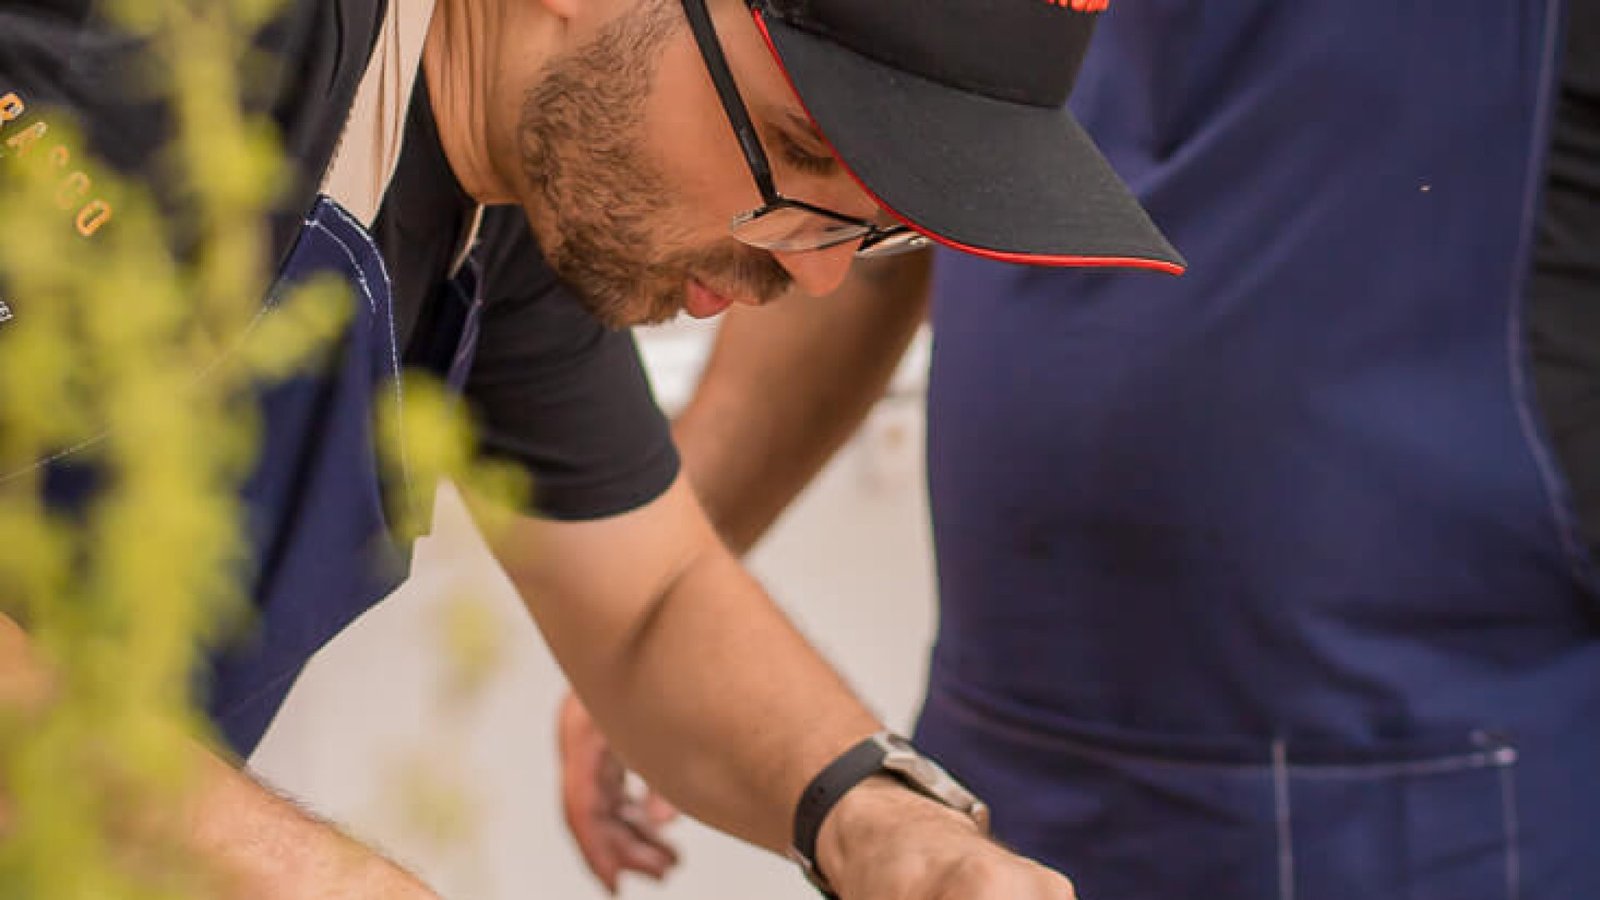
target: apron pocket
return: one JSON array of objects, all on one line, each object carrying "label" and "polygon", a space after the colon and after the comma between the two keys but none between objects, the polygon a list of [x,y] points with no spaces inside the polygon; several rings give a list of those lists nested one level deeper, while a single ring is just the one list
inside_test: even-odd
[{"label": "apron pocket", "polygon": [[1389,758],[1337,763],[1296,764],[1291,758],[1279,778],[1285,807],[1284,839],[1292,854],[1294,900],[1333,900],[1359,896],[1373,900],[1515,900],[1520,893],[1515,776],[1516,750],[1505,743],[1478,734],[1461,740],[1454,752],[1438,755],[1407,753],[1408,747],[1396,747]]},{"label": "apron pocket", "polygon": [[1274,782],[1259,745],[1204,742],[1185,747],[1163,740],[1052,719],[1048,727],[982,707],[935,684],[931,689],[918,726],[917,743],[990,804],[997,838],[1071,877],[1081,900],[1264,900],[1277,896],[1277,837],[1273,819]]},{"label": "apron pocket", "polygon": [[1449,900],[1516,900],[1519,891],[1513,747],[1476,733],[1354,749],[1241,737],[1199,738],[1142,733],[1062,719],[1018,716],[935,682],[919,722],[917,742],[992,805],[997,838],[1072,877],[1082,900]]}]

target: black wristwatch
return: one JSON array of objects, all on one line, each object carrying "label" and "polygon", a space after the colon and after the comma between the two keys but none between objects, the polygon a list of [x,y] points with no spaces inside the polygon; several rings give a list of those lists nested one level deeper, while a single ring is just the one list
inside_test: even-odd
[{"label": "black wristwatch", "polygon": [[816,841],[825,817],[848,791],[867,778],[880,773],[892,775],[909,787],[933,800],[969,816],[983,834],[989,831],[989,812],[986,805],[933,761],[922,755],[904,737],[885,731],[867,738],[844,753],[821,771],[806,788],[795,811],[793,844],[788,854],[800,867],[808,879],[826,898],[837,898],[816,860]]}]

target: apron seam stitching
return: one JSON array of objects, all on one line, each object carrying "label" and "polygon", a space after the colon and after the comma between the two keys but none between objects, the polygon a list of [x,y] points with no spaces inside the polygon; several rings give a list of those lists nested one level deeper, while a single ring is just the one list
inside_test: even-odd
[{"label": "apron seam stitching", "polygon": [[[36,460],[29,464],[8,472],[0,473],[0,484],[8,483],[105,440],[111,435],[111,428],[106,428],[73,445]],[[199,371],[195,377],[196,381],[203,380],[225,361],[236,353],[241,345],[256,329],[264,317],[276,307],[278,299],[276,292],[270,292],[260,308],[232,345]]]},{"label": "apron seam stitching", "polygon": [[[1052,745],[1092,761],[1132,762],[1153,766],[1191,770],[1205,770],[1241,774],[1276,768],[1276,761],[1271,754],[1255,761],[1221,761],[1172,758],[1149,752],[1131,751],[1097,745],[1094,740],[1024,728],[1004,717],[973,708],[970,702],[945,690],[939,692],[951,713],[981,726],[997,728],[1021,740]],[[1472,751],[1411,760],[1364,763],[1296,763],[1288,761],[1286,744],[1284,770],[1295,778],[1321,780],[1443,775],[1505,767],[1511,762],[1502,749]]]},{"label": "apron seam stitching", "polygon": [[1295,900],[1295,870],[1293,824],[1286,742],[1280,737],[1272,741],[1271,750],[1273,775],[1274,815],[1278,844],[1278,876],[1280,900]]},{"label": "apron seam stitching", "polygon": [[[394,396],[396,429],[403,435],[404,431],[403,419],[404,397],[393,309],[393,286],[381,253],[370,233],[334,199],[328,198],[327,206],[349,227],[356,230],[365,240],[371,250],[382,282],[390,299],[385,309],[391,378]],[[356,270],[361,287],[374,313],[379,312],[364,269],[341,236],[317,220],[312,224],[328,234],[343,250]],[[411,468],[403,439],[396,442],[402,477],[408,502],[417,503],[417,489],[413,482]]]},{"label": "apron seam stitching", "polygon": [[310,223],[310,227],[320,230],[327,234],[341,250],[353,267],[364,298],[372,312],[377,313],[377,304],[369,285],[364,268],[358,260],[355,254],[345,242],[342,237],[321,222],[315,220]]},{"label": "apron seam stitching", "polygon": [[1520,826],[1515,785],[1514,762],[1501,767],[1500,779],[1505,857],[1506,900],[1521,900],[1521,881]]}]

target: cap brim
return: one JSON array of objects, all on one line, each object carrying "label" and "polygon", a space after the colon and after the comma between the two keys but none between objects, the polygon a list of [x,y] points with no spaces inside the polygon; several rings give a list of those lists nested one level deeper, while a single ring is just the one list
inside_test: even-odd
[{"label": "cap brim", "polygon": [[1007,261],[1056,266],[1127,266],[1181,273],[1186,265],[1112,169],[1080,125],[1066,111],[1006,102],[962,91],[895,69],[756,12],[757,23],[812,119],[851,173],[878,202],[903,222],[942,244],[971,253]]}]

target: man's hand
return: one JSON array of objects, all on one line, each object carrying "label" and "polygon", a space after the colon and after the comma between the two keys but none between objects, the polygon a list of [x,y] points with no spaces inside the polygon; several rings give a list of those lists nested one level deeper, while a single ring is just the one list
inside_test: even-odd
[{"label": "man's hand", "polygon": [[968,817],[921,796],[887,776],[877,776],[860,784],[845,795],[825,819],[818,840],[818,865],[842,900],[1076,900],[1073,886],[1063,875],[1011,853],[982,834]]},{"label": "man's hand", "polygon": [[[818,844],[824,870],[843,900],[985,900],[1075,900],[1071,883],[1062,875],[1011,853],[979,833],[970,818],[936,804],[884,776],[866,781],[843,798],[825,823]],[[661,826],[677,817],[677,811],[653,789],[641,798],[625,794],[625,768],[611,752],[607,740],[574,694],[567,694],[559,713],[558,748],[562,765],[564,811],[567,822],[588,866],[611,894],[616,893],[621,872],[632,871],[660,880],[678,863],[677,852],[661,837]]]},{"label": "man's hand", "polygon": [[608,741],[575,695],[568,693],[559,713],[558,744],[562,775],[563,808],[566,821],[587,865],[610,893],[616,893],[621,872],[632,871],[660,881],[678,862],[677,851],[662,837],[661,828],[678,816],[677,810],[652,789],[641,798],[627,794],[625,766],[611,753]]}]

